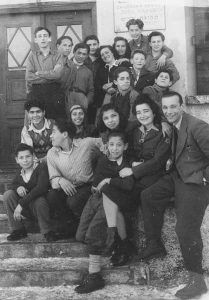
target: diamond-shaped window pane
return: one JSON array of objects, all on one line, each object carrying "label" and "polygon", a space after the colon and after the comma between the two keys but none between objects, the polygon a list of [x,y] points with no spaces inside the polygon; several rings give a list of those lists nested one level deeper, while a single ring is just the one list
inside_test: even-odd
[{"label": "diamond-shaped window pane", "polygon": [[[16,32],[16,28],[7,28],[7,32],[8,52],[8,67],[13,69],[14,65],[13,61],[17,60],[16,61],[16,67],[22,67],[25,61],[27,55],[30,50],[31,46],[30,42],[31,38],[31,28],[29,27],[23,27],[18,29]],[[14,57],[11,61],[11,58],[9,52],[11,52]]]},{"label": "diamond-shaped window pane", "polygon": [[57,26],[57,36],[58,38],[62,36],[62,34],[63,36],[65,31],[67,27],[67,26]]},{"label": "diamond-shaped window pane", "polygon": [[7,28],[7,43],[9,43],[13,36],[16,30],[16,28]]},{"label": "diamond-shaped window pane", "polygon": [[17,64],[13,58],[10,54],[9,52],[8,55],[8,64],[9,68],[16,68],[19,66]]}]

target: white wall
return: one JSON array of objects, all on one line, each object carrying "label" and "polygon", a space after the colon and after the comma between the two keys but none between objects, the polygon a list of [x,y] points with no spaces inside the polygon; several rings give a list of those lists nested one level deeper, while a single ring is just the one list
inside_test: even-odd
[{"label": "white wall", "polygon": [[[184,95],[191,95],[196,93],[195,74],[194,46],[191,43],[191,37],[194,35],[193,16],[192,8],[185,8],[184,6],[200,5],[205,6],[209,5],[209,0],[163,0],[165,5],[165,15],[166,29],[161,31],[165,34],[166,39],[166,43],[174,52],[174,57],[172,58],[176,66],[180,73],[181,79],[173,87]],[[97,33],[100,40],[100,44],[112,44],[115,36],[114,27],[114,11],[113,6],[114,0],[96,0],[97,6]],[[46,0],[0,0],[0,4],[34,3],[37,2],[46,2]],[[91,2],[88,0],[63,0],[66,2]],[[119,33],[116,35],[121,35],[129,38],[128,33]],[[48,0],[48,2],[52,2],[56,0]],[[149,32],[145,32],[147,35]]]}]

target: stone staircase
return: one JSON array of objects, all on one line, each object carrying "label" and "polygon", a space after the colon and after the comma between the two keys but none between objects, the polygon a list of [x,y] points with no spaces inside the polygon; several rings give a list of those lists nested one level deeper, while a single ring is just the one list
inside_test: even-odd
[{"label": "stone staircase", "polygon": [[[99,291],[86,295],[79,295],[73,291],[82,274],[85,273],[88,267],[88,256],[87,247],[83,244],[76,242],[72,239],[59,241],[54,243],[46,243],[41,234],[28,234],[28,237],[17,242],[7,242],[6,237],[9,231],[7,218],[3,204],[2,196],[0,194],[0,299],[22,300],[27,299],[49,300],[86,299],[136,299],[145,300],[176,299],[174,295],[179,286],[185,282],[187,274],[183,267],[182,259],[176,235],[174,231],[175,221],[175,214],[172,207],[166,210],[165,223],[163,231],[163,237],[168,254],[164,259],[153,259],[147,264],[137,261],[137,257],[128,265],[118,268],[114,268],[110,267],[108,258],[103,258],[103,274],[107,284],[105,288]],[[140,210],[138,216],[136,237],[139,249],[144,242],[143,226]],[[0,177],[1,194],[9,185],[12,177],[7,174]],[[207,236],[207,221],[203,227]],[[207,249],[205,263],[209,257]]]}]

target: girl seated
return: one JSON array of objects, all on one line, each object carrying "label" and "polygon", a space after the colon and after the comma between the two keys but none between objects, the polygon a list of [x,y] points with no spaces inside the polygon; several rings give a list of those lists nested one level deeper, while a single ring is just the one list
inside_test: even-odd
[{"label": "girl seated", "polygon": [[[120,170],[129,166],[124,158],[124,152],[127,148],[128,145],[124,133],[117,131],[111,131],[107,139],[108,156],[104,155],[100,157],[94,176],[93,189],[93,194],[87,203],[83,211],[76,236],[77,240],[81,240],[79,233],[80,228],[84,225],[87,230],[86,241],[89,246],[90,257],[89,264],[89,272],[87,276],[83,281],[75,290],[79,293],[87,293],[104,287],[104,281],[101,275],[101,256],[105,243],[105,225],[103,216],[101,213],[101,204],[103,200],[104,209],[108,227],[106,241],[106,253],[112,251],[116,235],[119,236],[122,246],[131,249],[129,240],[127,238],[124,218],[121,210],[128,210],[132,207],[131,190],[133,189],[134,181],[132,175],[123,179],[119,177]],[[93,212],[92,206],[96,208],[96,212]],[[86,221],[89,221],[88,226]]]},{"label": "girl seated", "polygon": [[74,124],[76,128],[76,132],[75,139],[89,137],[96,137],[96,129],[94,125],[92,124],[88,124],[87,121],[87,115],[85,110],[82,106],[78,105],[73,105],[70,110],[70,121]]}]

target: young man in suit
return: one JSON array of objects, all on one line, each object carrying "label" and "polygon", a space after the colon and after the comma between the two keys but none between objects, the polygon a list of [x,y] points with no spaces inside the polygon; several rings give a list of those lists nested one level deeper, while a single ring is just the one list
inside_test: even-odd
[{"label": "young man in suit", "polygon": [[163,223],[163,214],[169,200],[172,196],[175,196],[175,202],[177,221],[176,230],[186,268],[189,272],[189,283],[182,289],[176,292],[176,296],[182,299],[190,299],[196,296],[199,296],[207,291],[203,276],[202,261],[202,253],[203,245],[200,232],[200,228],[202,221],[209,199],[209,125],[203,121],[196,118],[188,114],[183,111],[183,101],[181,95],[175,92],[169,92],[162,97],[162,110],[169,123],[173,125],[172,149],[173,165],[169,173],[163,177],[157,182],[142,192],[141,197],[144,219],[145,231],[147,239],[147,246],[143,251],[140,256],[145,259],[155,256],[165,255],[166,251],[161,240],[161,230]]}]

